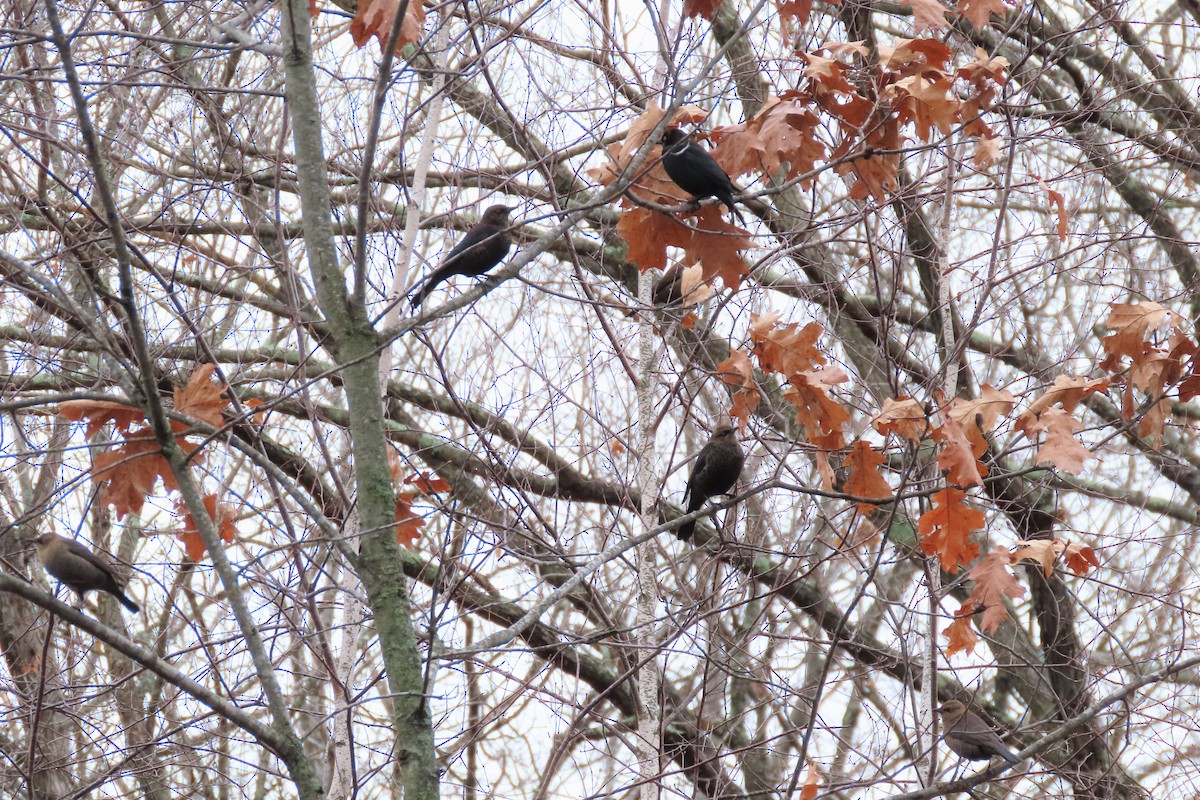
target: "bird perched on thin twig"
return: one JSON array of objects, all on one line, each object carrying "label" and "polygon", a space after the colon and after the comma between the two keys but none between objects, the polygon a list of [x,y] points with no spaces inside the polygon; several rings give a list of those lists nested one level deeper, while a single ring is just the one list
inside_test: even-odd
[{"label": "bird perched on thin twig", "polygon": [[994,756],[999,756],[1013,765],[1021,760],[1007,747],[987,723],[959,700],[949,700],[937,709],[942,718],[944,729],[943,738],[947,746],[960,757],[970,760],[989,760]]},{"label": "bird perched on thin twig", "polygon": [[124,582],[119,580],[110,564],[76,541],[53,533],[44,533],[35,538],[35,545],[40,559],[46,572],[76,592],[82,600],[88,590],[98,590],[111,594],[132,612],[138,612],[140,607],[124,593]]},{"label": "bird perched on thin twig", "polygon": [[[738,480],[744,463],[744,455],[732,425],[724,423],[717,427],[710,439],[700,451],[688,481],[685,493],[687,513],[698,511],[711,497],[727,493]],[[677,529],[676,536],[683,541],[689,540],[694,532],[695,520],[683,524]]]},{"label": "bird perched on thin twig", "polygon": [[411,294],[411,306],[417,308],[432,290],[441,283],[455,274],[476,277],[484,274],[498,264],[509,253],[511,242],[507,230],[511,208],[503,205],[494,205],[487,209],[480,220],[447,255],[440,266],[414,288]]},{"label": "bird perched on thin twig", "polygon": [[729,176],[707,150],[695,143],[680,128],[669,128],[664,132],[662,142],[663,149],[662,164],[670,179],[698,200],[707,197],[716,197],[731,211],[741,224],[746,225],[743,217],[736,207],[733,196],[736,189]]}]

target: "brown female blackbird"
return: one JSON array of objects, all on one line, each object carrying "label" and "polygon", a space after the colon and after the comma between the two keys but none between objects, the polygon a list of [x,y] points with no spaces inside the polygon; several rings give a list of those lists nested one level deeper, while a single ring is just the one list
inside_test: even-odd
[{"label": "brown female blackbird", "polygon": [[411,306],[416,309],[437,285],[454,275],[481,276],[496,265],[508,254],[511,244],[507,231],[511,207],[496,205],[487,209],[480,220],[447,255],[440,266],[414,288],[411,294]]},{"label": "brown female blackbird", "polygon": [[111,594],[132,612],[139,612],[139,606],[123,593],[124,587],[114,572],[112,566],[78,542],[53,533],[44,533],[35,538],[35,546],[46,572],[76,592],[82,599],[88,590],[98,590]]},{"label": "brown female blackbird", "polygon": [[[727,493],[738,480],[744,463],[744,455],[731,424],[725,423],[717,427],[708,443],[700,450],[688,481],[685,493],[687,513],[698,511],[710,497]],[[694,534],[695,520],[682,524],[676,531],[676,536],[685,542]]]},{"label": "brown female blackbird", "polygon": [[685,191],[697,198],[716,197],[734,214],[741,224],[745,225],[745,220],[735,206],[733,195],[736,190],[729,176],[703,146],[690,141],[688,135],[678,128],[669,128],[664,132],[662,142],[663,149],[662,164],[669,177]]},{"label": "brown female blackbird", "polygon": [[998,756],[1013,764],[1018,763],[1020,759],[1004,745],[999,736],[977,715],[969,710],[963,702],[952,699],[936,709],[942,717],[944,729],[943,738],[949,749],[966,760],[988,760],[994,756]]},{"label": "brown female blackbird", "polygon": [[652,290],[652,301],[657,306],[673,305],[683,301],[683,278],[684,268],[681,263],[676,263],[664,272],[655,283]]}]

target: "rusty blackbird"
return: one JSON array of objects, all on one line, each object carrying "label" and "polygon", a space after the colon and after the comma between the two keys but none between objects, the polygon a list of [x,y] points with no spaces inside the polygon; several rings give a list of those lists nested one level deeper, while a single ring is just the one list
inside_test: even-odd
[{"label": "rusty blackbird", "polygon": [[943,738],[948,748],[964,759],[973,760],[988,760],[994,756],[998,756],[1013,764],[1018,763],[1020,759],[1009,749],[1005,746],[1000,738],[982,718],[970,711],[964,703],[958,700],[949,700],[936,710],[942,717],[944,729]]},{"label": "rusty blackbird", "polygon": [[82,599],[88,590],[98,590],[111,594],[132,612],[139,612],[139,606],[124,594],[122,581],[118,579],[110,564],[76,541],[53,533],[44,533],[35,538],[35,546],[46,572],[76,592]]},{"label": "rusty blackbird", "polygon": [[662,142],[663,151],[662,164],[669,177],[685,191],[697,198],[716,197],[733,213],[741,224],[745,225],[745,220],[734,204],[733,194],[736,190],[729,176],[702,145],[691,142],[689,136],[678,128],[669,128],[664,132]]},{"label": "rusty blackbird", "polygon": [[676,263],[664,272],[655,283],[652,290],[652,301],[657,306],[675,305],[683,301],[683,278],[684,268],[681,263]]},{"label": "rusty blackbird", "polygon": [[411,307],[417,308],[434,288],[453,275],[480,276],[498,264],[509,252],[511,242],[506,229],[509,223],[509,212],[514,209],[501,205],[494,205],[487,209],[480,220],[447,255],[440,266],[411,291]]},{"label": "rusty blackbird", "polygon": [[[732,425],[724,423],[717,427],[710,439],[700,451],[688,481],[685,493],[687,513],[698,511],[710,497],[727,493],[738,480],[744,463],[744,455]],[[677,529],[676,536],[683,541],[689,540],[694,532],[695,520],[683,524]]]}]

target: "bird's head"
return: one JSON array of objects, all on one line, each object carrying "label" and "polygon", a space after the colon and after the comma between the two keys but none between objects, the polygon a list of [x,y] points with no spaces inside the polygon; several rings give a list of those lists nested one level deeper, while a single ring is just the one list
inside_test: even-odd
[{"label": "bird's head", "polygon": [[484,213],[482,221],[493,226],[502,227],[508,224],[510,211],[515,210],[511,207],[501,205],[495,205],[488,208]]},{"label": "bird's head", "polygon": [[735,437],[735,427],[730,423],[725,422],[717,426],[713,432],[713,437]]},{"label": "bird's head", "polygon": [[665,130],[662,137],[662,142],[664,147],[669,149],[688,141],[688,135],[680,127],[672,127]]},{"label": "bird's head", "polygon": [[962,702],[958,700],[949,700],[935,710],[942,715],[943,719],[948,723],[952,723],[964,715],[967,711],[967,706]]}]

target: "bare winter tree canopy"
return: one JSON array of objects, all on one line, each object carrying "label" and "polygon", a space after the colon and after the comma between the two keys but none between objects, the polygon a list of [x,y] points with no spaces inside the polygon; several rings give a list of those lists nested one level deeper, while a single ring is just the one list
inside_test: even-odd
[{"label": "bare winter tree canopy", "polygon": [[[1188,600],[1200,593],[1200,202],[1200,5],[1029,0],[543,0],[279,0],[160,2],[15,0],[0,7],[0,698],[0,797],[393,800],[1051,798],[1133,800],[1200,795],[1200,626]],[[681,543],[686,484],[711,433],[730,421],[745,458],[729,496],[714,490]],[[60,535],[93,556],[140,614],[123,613],[108,584],[47,577],[33,543]],[[456,270],[414,310],[406,298],[474,230],[502,231],[478,265]],[[959,759],[935,710],[959,702],[988,748]]]}]

